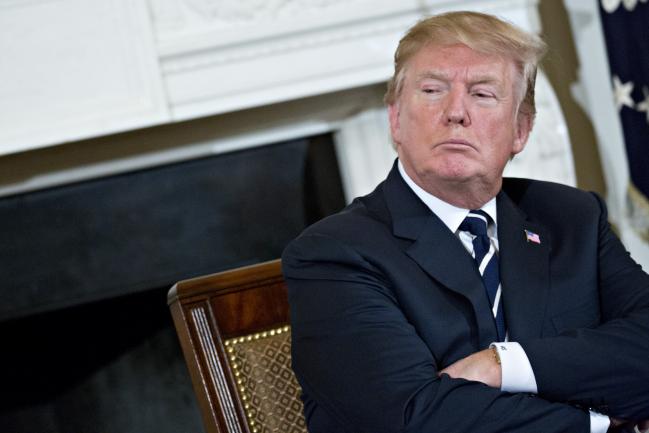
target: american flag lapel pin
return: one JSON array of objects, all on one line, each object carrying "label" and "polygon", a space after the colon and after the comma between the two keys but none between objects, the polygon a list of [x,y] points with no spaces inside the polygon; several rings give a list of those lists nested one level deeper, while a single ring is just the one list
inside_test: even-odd
[{"label": "american flag lapel pin", "polygon": [[527,242],[532,242],[537,244],[541,244],[541,241],[539,235],[535,233],[528,230],[524,230],[525,235]]}]

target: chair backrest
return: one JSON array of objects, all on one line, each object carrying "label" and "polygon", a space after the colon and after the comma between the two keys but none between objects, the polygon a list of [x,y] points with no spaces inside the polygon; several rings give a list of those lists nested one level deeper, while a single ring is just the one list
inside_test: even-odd
[{"label": "chair backrest", "polygon": [[306,433],[299,387],[290,366],[290,332],[287,293],[279,260],[178,282],[169,292],[168,301],[203,418],[207,433],[267,433],[271,432],[294,433]]}]

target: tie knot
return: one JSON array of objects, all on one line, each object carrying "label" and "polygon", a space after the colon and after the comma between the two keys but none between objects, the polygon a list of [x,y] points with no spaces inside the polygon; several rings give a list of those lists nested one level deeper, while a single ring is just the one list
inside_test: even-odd
[{"label": "tie knot", "polygon": [[465,219],[464,219],[459,228],[460,230],[469,232],[475,236],[487,236],[487,229],[490,218],[484,211],[480,210],[471,210]]}]

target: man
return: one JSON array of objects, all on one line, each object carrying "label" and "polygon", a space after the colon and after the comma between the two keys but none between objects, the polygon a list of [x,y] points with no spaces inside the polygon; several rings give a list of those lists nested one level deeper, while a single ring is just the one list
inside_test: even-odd
[{"label": "man", "polygon": [[507,160],[523,150],[533,123],[535,68],[545,48],[542,41],[493,16],[463,11],[435,16],[416,24],[401,41],[395,55],[395,72],[386,96],[392,137],[399,157],[387,179],[370,194],[357,199],[341,212],[310,227],[284,251],[283,260],[291,307],[294,369],[303,390],[306,417],[310,432],[523,433],[601,432],[634,425],[649,417],[649,277],[629,256],[608,225],[604,203],[594,194],[547,182],[501,178]]}]

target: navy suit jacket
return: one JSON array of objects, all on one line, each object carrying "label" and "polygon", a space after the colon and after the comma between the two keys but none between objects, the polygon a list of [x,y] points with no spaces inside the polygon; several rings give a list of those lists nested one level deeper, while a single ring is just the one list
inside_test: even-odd
[{"label": "navy suit jacket", "polygon": [[[506,179],[497,198],[499,257],[503,302],[510,340],[521,343],[530,361],[538,384],[538,395],[508,394],[479,383],[437,375],[437,371],[497,340],[496,329],[477,266],[460,241],[407,186],[395,167],[373,193],[357,199],[342,211],[311,226],[287,247],[283,255],[283,269],[288,284],[292,327],[293,368],[302,387],[307,423],[311,433],[340,432],[485,433],[522,432],[526,433],[589,432],[588,408],[621,418],[649,419],[649,277],[630,257],[610,228],[604,204],[597,195],[557,184],[521,179]],[[541,244],[527,241],[524,229],[540,235]]]}]

